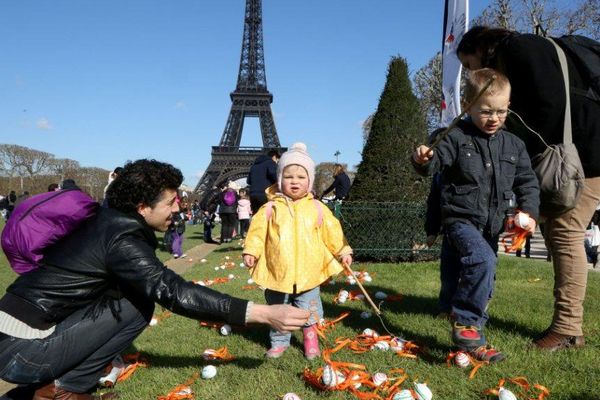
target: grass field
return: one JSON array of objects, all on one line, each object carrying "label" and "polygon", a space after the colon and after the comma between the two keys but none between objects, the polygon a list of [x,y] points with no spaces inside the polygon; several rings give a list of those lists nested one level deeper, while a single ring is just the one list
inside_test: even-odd
[{"label": "grass field", "polygon": [[[415,360],[399,357],[391,352],[370,352],[356,355],[345,349],[335,354],[333,359],[364,364],[371,373],[388,371],[393,368],[403,368],[410,376],[410,380],[427,381],[436,399],[482,399],[484,390],[496,386],[500,378],[526,376],[531,383],[539,383],[551,389],[551,399],[600,399],[600,274],[590,272],[584,328],[588,345],[583,350],[560,352],[552,354],[530,349],[531,338],[547,327],[552,315],[552,270],[548,262],[500,256],[497,289],[490,307],[491,316],[486,333],[489,342],[507,354],[509,359],[499,364],[483,366],[472,380],[468,380],[468,371],[446,366],[445,360],[450,349],[449,326],[447,321],[435,318],[437,293],[439,288],[437,263],[393,264],[354,264],[355,270],[368,270],[373,277],[373,282],[365,284],[369,292],[383,291],[389,294],[402,294],[404,300],[383,305],[384,318],[391,331],[424,347],[426,351]],[[355,398],[349,394],[341,392],[320,392],[306,385],[302,379],[302,372],[307,366],[313,369],[323,365],[322,360],[306,361],[302,354],[301,341],[295,340],[292,347],[279,360],[266,360],[263,355],[267,345],[268,330],[264,327],[238,328],[230,336],[220,336],[216,330],[199,326],[198,322],[173,315],[145,331],[135,342],[131,351],[140,351],[149,359],[150,367],[138,369],[129,380],[119,383],[116,388],[124,400],[154,399],[189,379],[206,364],[201,355],[205,349],[226,346],[237,360],[218,366],[218,375],[212,380],[197,380],[192,385],[196,399],[276,399],[287,392],[295,392],[305,399],[323,398],[334,399]],[[263,303],[262,291],[241,289],[247,284],[248,272],[239,266],[241,249],[237,242],[217,247],[204,264],[195,263],[185,277],[196,280],[225,276],[232,273],[238,278],[228,283],[212,286],[217,290]],[[338,337],[353,337],[367,327],[383,332],[377,318],[365,320],[359,317],[360,312],[369,309],[365,302],[350,302],[340,305],[333,304],[332,299],[341,287],[355,289],[339,282],[322,288],[326,319],[331,319],[346,311],[351,311],[351,316],[338,324],[328,338],[332,341]],[[0,258],[0,291],[15,278],[2,254]],[[200,242],[201,227],[189,229],[186,247]],[[215,271],[214,267],[221,265],[227,255],[237,263],[232,269]],[[158,254],[164,260],[169,254]]]}]

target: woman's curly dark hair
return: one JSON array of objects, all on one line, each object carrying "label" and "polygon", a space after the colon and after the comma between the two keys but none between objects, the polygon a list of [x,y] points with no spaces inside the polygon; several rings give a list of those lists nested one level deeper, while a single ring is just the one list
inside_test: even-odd
[{"label": "woman's curly dark hair", "polygon": [[155,160],[141,159],[126,164],[121,172],[108,188],[106,195],[109,207],[127,213],[136,212],[138,204],[145,204],[152,207],[160,200],[160,196],[165,189],[177,190],[183,181],[183,177],[181,171],[170,164],[164,163]]},{"label": "woman's curly dark hair", "polygon": [[509,37],[516,34],[516,32],[500,28],[492,28],[485,26],[474,26],[464,34],[460,42],[457,47],[456,52],[458,54],[462,53],[467,55],[480,54],[482,67],[496,67],[494,63],[496,56],[496,48],[505,40]]}]

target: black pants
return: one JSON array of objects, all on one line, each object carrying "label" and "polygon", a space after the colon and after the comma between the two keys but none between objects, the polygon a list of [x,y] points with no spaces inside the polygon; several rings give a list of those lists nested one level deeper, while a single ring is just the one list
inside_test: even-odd
[{"label": "black pants", "polygon": [[225,240],[231,240],[233,235],[234,230],[237,222],[237,215],[234,213],[222,213],[220,215],[222,227],[221,232],[221,243]]},{"label": "black pants", "polygon": [[245,238],[249,228],[250,223],[250,219],[241,219],[239,220],[240,228],[240,235],[244,238]]},{"label": "black pants", "polygon": [[95,387],[105,368],[116,356],[129,347],[134,340],[147,326],[152,316],[154,304],[138,306],[126,299],[114,300],[114,308],[117,312],[119,319],[114,316],[109,307],[103,307],[93,318],[89,314],[89,307],[77,311],[57,325],[54,332],[48,337],[41,339],[22,339],[0,334],[0,378],[12,383],[23,384],[44,384],[56,380],[56,385],[70,392],[84,393]]},{"label": "black pants", "polygon": [[257,214],[256,213],[260,207],[268,201],[267,197],[265,193],[260,194],[256,194],[252,193],[250,195],[251,209],[253,214]]}]

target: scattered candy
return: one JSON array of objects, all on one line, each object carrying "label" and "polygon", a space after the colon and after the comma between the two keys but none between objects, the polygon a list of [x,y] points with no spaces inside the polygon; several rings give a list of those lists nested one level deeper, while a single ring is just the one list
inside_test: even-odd
[{"label": "scattered candy", "polygon": [[158,319],[153,317],[150,322],[149,325],[150,326],[154,326],[158,324]]},{"label": "scattered candy", "polygon": [[415,382],[414,385],[414,390],[416,394],[417,398],[417,400],[431,400],[433,397],[433,395],[427,384],[423,383],[419,383]]},{"label": "scattered candy", "polygon": [[388,342],[384,341],[377,341],[372,347],[373,350],[379,350],[386,351],[390,349],[390,345]]},{"label": "scattered candy", "polygon": [[501,400],[517,400],[517,398],[510,390],[503,388],[505,387],[500,387],[498,391],[498,398]]},{"label": "scattered candy", "polygon": [[379,337],[379,336],[378,332],[370,328],[365,328],[362,333],[362,335],[371,337],[375,338]]},{"label": "scattered candy", "polygon": [[364,281],[368,282],[372,282],[372,277],[368,275],[366,275],[363,277]]},{"label": "scattered candy", "polygon": [[301,399],[297,394],[290,392],[291,393],[286,393],[282,398],[282,400],[301,400]]},{"label": "scattered candy", "polygon": [[208,365],[202,368],[201,377],[204,379],[211,379],[215,377],[217,373],[217,370],[215,366],[211,365]]},{"label": "scattered candy", "polygon": [[238,265],[243,268],[244,266],[245,268],[245,264],[243,262]]},{"label": "scattered candy", "polygon": [[333,369],[330,365],[326,365],[323,369],[322,376],[322,380],[323,384],[327,386],[332,388],[340,384],[345,381],[345,377],[343,373],[339,371]]},{"label": "scattered candy", "polygon": [[395,337],[390,340],[390,346],[391,350],[398,352],[399,351],[403,351],[404,349],[404,343],[407,342],[403,339],[396,337]]},{"label": "scattered candy", "polygon": [[217,265],[217,267],[214,267],[214,270],[218,271],[220,269]]},{"label": "scattered candy", "polygon": [[462,352],[457,352],[454,358],[454,363],[460,368],[464,368],[468,367],[471,363],[469,357],[466,353]]},{"label": "scattered candy", "polygon": [[379,291],[377,292],[376,292],[374,296],[376,299],[383,300],[387,298],[387,294],[385,292]]},{"label": "scattered candy", "polygon": [[229,260],[230,258],[230,256],[225,256],[224,258],[225,260]]},{"label": "scattered candy", "polygon": [[247,281],[248,284],[253,284],[254,282],[252,278],[249,278]]},{"label": "scattered candy", "polygon": [[203,259],[200,260],[201,263],[206,263],[207,261],[207,260],[203,258]]},{"label": "scattered candy", "polygon": [[394,394],[392,400],[414,400],[414,398],[410,390],[404,389]]},{"label": "scattered candy", "polygon": [[372,313],[368,311],[365,311],[361,313],[360,316],[363,319],[367,319],[371,317],[372,315]]},{"label": "scattered candy", "polygon": [[381,372],[377,372],[379,373],[374,374],[372,378],[373,383],[377,386],[379,386],[381,385],[388,380],[388,378],[386,374]]},{"label": "scattered candy", "polygon": [[234,279],[235,277],[235,275],[233,274],[229,274],[228,277],[230,279]]},{"label": "scattered candy", "polygon": [[230,334],[232,330],[231,326],[227,324],[225,324],[219,328],[219,331],[221,335],[226,336]]}]

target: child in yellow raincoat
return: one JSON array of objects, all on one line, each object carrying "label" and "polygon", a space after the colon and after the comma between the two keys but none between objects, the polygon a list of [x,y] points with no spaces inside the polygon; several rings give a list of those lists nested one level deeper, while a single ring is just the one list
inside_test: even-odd
[{"label": "child in yellow raincoat", "polygon": [[[304,340],[304,352],[307,359],[314,359],[320,355],[316,324],[323,315],[319,285],[343,270],[342,263],[349,266],[352,262],[352,250],[347,244],[340,224],[328,208],[315,198],[311,192],[315,174],[314,162],[306,152],[306,144],[296,142],[280,159],[277,171],[278,183],[265,190],[269,201],[253,216],[250,228],[246,238],[244,250],[244,262],[251,270],[252,277],[257,284],[265,288],[265,297],[268,304],[292,304],[300,308],[311,311],[311,315],[303,330]],[[279,358],[290,345],[291,334],[271,330],[270,335],[271,347],[265,355],[269,358]]]}]

